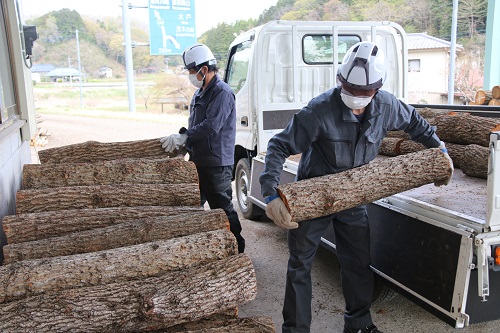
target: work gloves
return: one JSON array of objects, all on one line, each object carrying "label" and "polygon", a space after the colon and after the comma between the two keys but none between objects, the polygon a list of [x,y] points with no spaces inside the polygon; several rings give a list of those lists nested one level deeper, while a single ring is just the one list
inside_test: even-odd
[{"label": "work gloves", "polygon": [[266,207],[266,215],[277,225],[282,228],[287,229],[294,229],[298,228],[298,222],[291,222],[291,216],[282,199],[277,196],[266,197],[267,206]]},{"label": "work gloves", "polygon": [[444,142],[442,140],[440,143],[440,146],[438,147],[445,155],[448,159],[450,163],[451,170],[451,174],[449,178],[445,180],[439,181],[437,181],[433,184],[436,186],[448,185],[448,184],[452,177],[454,171],[453,162],[451,158],[448,153],[447,149]]},{"label": "work gloves", "polygon": [[160,139],[160,141],[162,144],[162,148],[164,148],[165,152],[170,153],[174,153],[172,152],[176,151],[185,146],[187,139],[187,134],[173,134]]}]

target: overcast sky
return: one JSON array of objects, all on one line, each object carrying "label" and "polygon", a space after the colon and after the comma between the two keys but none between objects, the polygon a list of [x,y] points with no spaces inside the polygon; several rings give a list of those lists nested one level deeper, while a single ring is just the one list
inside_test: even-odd
[{"label": "overcast sky", "polygon": [[[276,4],[278,0],[195,0],[196,30],[197,36],[222,22],[233,23],[237,20],[256,19],[266,9]],[[120,6],[122,2],[121,0],[21,0],[25,18],[27,19],[34,16],[40,16],[54,10],[59,10],[63,8],[67,8],[78,11],[81,15],[97,17],[114,16],[121,16],[122,10]],[[136,18],[148,23],[148,9],[136,8],[129,11],[130,18]],[[138,6],[147,6],[148,0],[129,0],[126,2]]]}]

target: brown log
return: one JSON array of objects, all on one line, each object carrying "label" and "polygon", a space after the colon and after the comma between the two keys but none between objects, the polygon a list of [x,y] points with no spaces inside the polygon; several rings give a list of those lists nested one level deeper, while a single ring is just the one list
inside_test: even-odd
[{"label": "brown log", "polygon": [[0,266],[0,303],[48,292],[80,287],[124,281],[155,276],[170,271],[179,270],[210,261],[217,260],[237,254],[237,242],[230,230],[215,230],[186,236],[146,243],[104,251],[68,256],[22,261],[13,264]]},{"label": "brown log", "polygon": [[452,110],[444,109],[424,108],[420,108],[416,110],[420,115],[430,123],[433,124],[434,120],[437,116],[451,115],[457,113]]},{"label": "brown log", "polygon": [[84,186],[99,185],[126,184],[167,184],[198,183],[198,177],[196,167],[193,163],[180,158],[165,158],[163,159],[130,159],[106,161],[91,163],[38,164],[28,164],[24,165],[22,175],[22,183],[23,189],[39,189],[53,187]]},{"label": "brown log", "polygon": [[478,90],[475,95],[475,101],[476,105],[486,105],[491,100],[492,96],[492,91],[490,90]]},{"label": "brown log", "polygon": [[69,145],[42,150],[38,152],[40,163],[92,163],[102,161],[132,158],[157,158],[174,157],[178,154],[167,154],[162,147],[159,138],[143,140],[119,142],[112,142],[104,143],[93,141]]},{"label": "brown log", "polygon": [[136,332],[157,330],[200,319],[238,306],[254,299],[256,295],[256,275],[250,259],[246,254],[240,254],[192,268],[163,274],[157,277],[72,289],[29,297],[4,304],[0,309],[0,332],[33,332],[38,331],[55,332]]},{"label": "brown log", "polygon": [[500,104],[500,99],[491,99],[488,103],[489,106],[499,106]]},{"label": "brown log", "polygon": [[369,164],[335,174],[312,178],[278,186],[278,193],[286,205],[294,221],[303,221],[335,213],[350,208],[369,203],[388,196],[427,184],[451,178],[451,167],[448,158],[438,149],[426,149],[421,151],[395,157],[374,161]]},{"label": "brown log", "polygon": [[467,145],[463,145],[451,143],[446,142],[446,146],[449,155],[452,159],[454,166],[454,168],[460,168],[461,163],[465,148],[467,147]]},{"label": "brown log", "polygon": [[194,183],[178,185],[174,184],[128,184],[106,185],[62,187],[43,189],[25,190],[21,190],[16,193],[16,214],[73,209],[144,206],[146,205],[155,206],[191,206],[198,205],[200,201],[199,185]]},{"label": "brown log", "polygon": [[437,116],[433,125],[437,126],[436,133],[441,140],[452,143],[461,144],[477,144],[485,147],[489,147],[490,132],[500,130],[500,119],[468,115],[462,115],[457,114],[453,115]]},{"label": "brown log", "polygon": [[387,137],[383,139],[379,153],[379,154],[387,156],[396,156],[409,153],[416,152],[422,150],[427,148],[419,143],[415,142],[411,140],[407,140],[393,137]]},{"label": "brown log", "polygon": [[463,155],[460,160],[460,168],[463,172],[465,174],[472,177],[482,178],[486,179],[488,174],[489,152],[489,148],[488,148],[473,144],[466,146],[463,152]]},{"label": "brown log", "polygon": [[495,99],[500,99],[500,85],[497,85],[492,88],[492,97]]},{"label": "brown log", "polygon": [[212,319],[202,320],[192,323],[181,324],[170,328],[155,331],[154,333],[236,333],[234,332],[243,333],[275,333],[274,322],[272,318],[268,317],[244,317],[242,318]]},{"label": "brown log", "polygon": [[28,242],[10,244],[4,245],[4,264],[12,263],[23,260],[45,258],[57,256],[71,255],[106,250],[126,246],[183,236],[208,231],[220,229],[229,229],[229,223],[226,215],[222,209],[214,209],[214,210],[182,214],[175,216],[163,216],[129,221],[108,227],[88,230],[57,237],[49,238]]},{"label": "brown log", "polygon": [[137,206],[135,207],[117,207],[93,209],[80,209],[21,214],[8,216],[3,217],[3,229],[9,244],[31,241],[47,238],[61,236],[76,232],[97,228],[105,227],[125,222],[125,221],[150,217],[163,216],[174,216],[185,213],[204,211],[204,208],[200,206]]}]

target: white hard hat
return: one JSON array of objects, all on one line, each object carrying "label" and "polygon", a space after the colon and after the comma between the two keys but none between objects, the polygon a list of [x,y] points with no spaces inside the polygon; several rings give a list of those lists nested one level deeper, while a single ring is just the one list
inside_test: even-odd
[{"label": "white hard hat", "polygon": [[339,80],[342,84],[356,89],[367,90],[377,89],[382,87],[386,77],[386,73],[384,63],[384,56],[382,51],[373,42],[359,42],[350,48],[345,55],[342,63],[338,71],[337,76]]},{"label": "white hard hat", "polygon": [[185,69],[189,70],[194,67],[208,62],[208,65],[212,65],[216,64],[216,60],[211,51],[206,45],[202,44],[197,44],[190,46],[184,50],[182,57],[185,65]]}]

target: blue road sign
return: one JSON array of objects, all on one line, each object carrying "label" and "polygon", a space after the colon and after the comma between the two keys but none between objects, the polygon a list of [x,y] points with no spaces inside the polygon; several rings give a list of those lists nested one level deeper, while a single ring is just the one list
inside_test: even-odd
[{"label": "blue road sign", "polygon": [[149,0],[150,44],[150,55],[180,55],[189,46],[196,43],[195,22],[195,0]]}]

